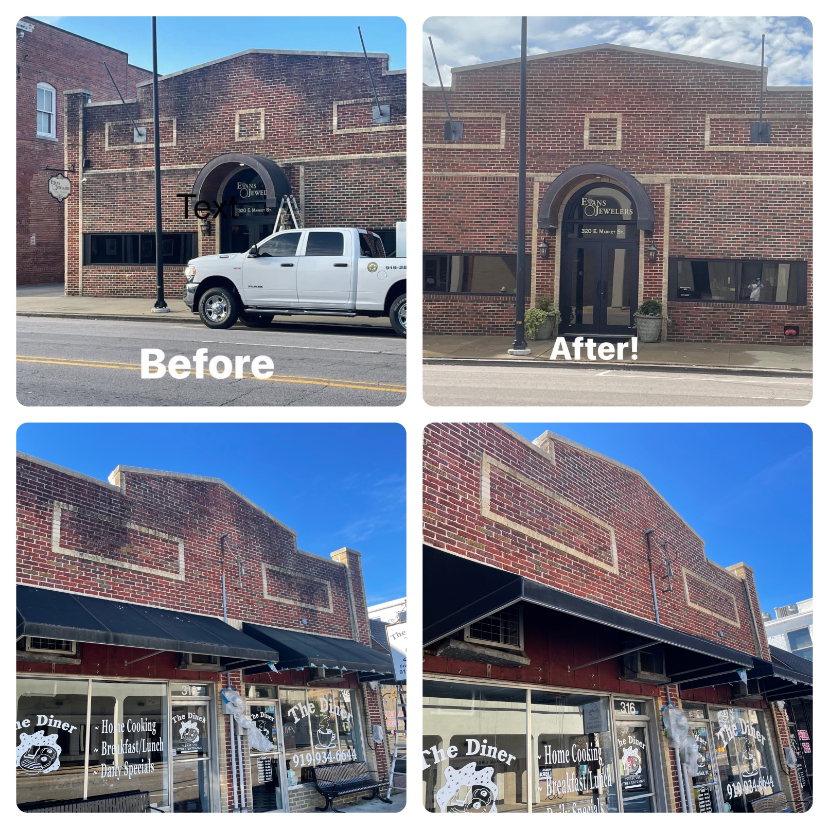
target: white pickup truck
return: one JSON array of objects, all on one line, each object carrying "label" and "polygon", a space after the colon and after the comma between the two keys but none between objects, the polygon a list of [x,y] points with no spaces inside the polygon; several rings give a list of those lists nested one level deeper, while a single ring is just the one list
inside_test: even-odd
[{"label": "white pickup truck", "polygon": [[199,257],[190,261],[185,269],[184,301],[209,328],[229,328],[239,319],[248,327],[268,326],[276,315],[388,316],[395,332],[402,337],[406,332],[406,258],[387,258],[381,240],[376,234],[358,228],[311,228],[280,231],[264,239],[245,253],[226,253]]}]

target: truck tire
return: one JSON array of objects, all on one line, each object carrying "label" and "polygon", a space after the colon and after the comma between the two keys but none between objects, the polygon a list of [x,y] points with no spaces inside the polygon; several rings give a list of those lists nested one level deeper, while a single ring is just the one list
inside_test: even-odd
[{"label": "truck tire", "polygon": [[239,303],[232,290],[223,286],[217,286],[208,289],[203,295],[199,303],[199,314],[202,321],[206,326],[212,329],[226,329],[232,327],[239,317]]},{"label": "truck tire", "polygon": [[255,328],[262,328],[270,326],[275,315],[269,314],[252,314],[244,312],[240,312],[239,317],[240,320],[245,326]]},{"label": "truck tire", "polygon": [[402,294],[394,300],[390,308],[389,317],[393,330],[397,335],[406,337],[407,313],[406,294]]}]

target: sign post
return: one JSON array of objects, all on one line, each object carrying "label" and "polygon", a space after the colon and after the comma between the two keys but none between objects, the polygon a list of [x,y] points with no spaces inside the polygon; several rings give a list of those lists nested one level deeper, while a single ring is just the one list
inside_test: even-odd
[{"label": "sign post", "polygon": [[155,304],[152,309],[152,313],[167,313],[171,312],[164,298],[163,263],[163,249],[161,197],[160,135],[158,90],[157,53],[156,17],[152,16],[153,89],[154,149],[155,208],[155,236],[157,287],[157,296]]}]

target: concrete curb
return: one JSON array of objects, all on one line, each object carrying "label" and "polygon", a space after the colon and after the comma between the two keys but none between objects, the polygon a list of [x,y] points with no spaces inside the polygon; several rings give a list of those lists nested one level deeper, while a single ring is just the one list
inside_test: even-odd
[{"label": "concrete curb", "polygon": [[[74,319],[82,319],[102,321],[128,321],[194,324],[205,327],[198,316],[178,317],[171,314],[137,315],[115,314],[74,313],[70,312],[40,312],[18,311],[15,316],[22,317]],[[310,322],[299,318],[295,320],[285,319],[278,321],[274,319],[274,325],[291,325],[303,328],[324,328],[328,330],[343,330],[375,331],[387,333],[391,336],[396,336],[391,327],[375,326],[353,323],[325,323],[317,321]],[[251,330],[263,330],[261,329],[247,329],[245,325],[239,324],[240,329]]]},{"label": "concrete curb", "polygon": [[631,363],[568,361],[560,361],[514,358],[434,358],[423,358],[424,365],[445,365],[490,366],[520,365],[524,367],[531,366],[537,368],[567,368],[571,369],[590,368],[605,370],[627,370],[724,374],[738,376],[759,376],[812,378],[813,372],[800,370],[700,365],[693,364]]}]

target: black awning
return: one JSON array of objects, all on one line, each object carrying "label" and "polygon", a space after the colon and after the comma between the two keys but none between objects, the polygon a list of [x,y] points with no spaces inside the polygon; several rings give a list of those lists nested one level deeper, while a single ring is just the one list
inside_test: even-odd
[{"label": "black awning", "polygon": [[774,646],[770,646],[774,676],[800,683],[813,685],[813,662],[797,655]]},{"label": "black awning", "polygon": [[32,636],[152,650],[202,654],[249,662],[265,663],[278,660],[278,652],[216,618],[140,605],[18,585],[17,590],[17,637]]},{"label": "black awning", "polygon": [[803,696],[810,696],[813,692],[813,663],[787,651],[770,645],[771,661],[756,659],[754,669],[748,672],[748,678],[757,681],[759,691],[770,701],[790,699]]},{"label": "black awning", "polygon": [[390,656],[352,640],[319,635],[249,623],[243,623],[243,632],[279,652],[279,659],[274,661],[278,669],[296,669],[311,667],[351,671],[374,672],[381,674],[393,673],[394,669]]},{"label": "black awning", "polygon": [[[723,675],[741,668],[751,668],[755,664],[751,656],[731,648],[648,621],[489,566],[424,545],[424,646],[429,645],[474,622],[519,601],[528,602],[688,652],[692,652],[713,659],[712,669]],[[687,680],[704,678],[707,667],[700,664],[693,672],[688,672]]]}]

